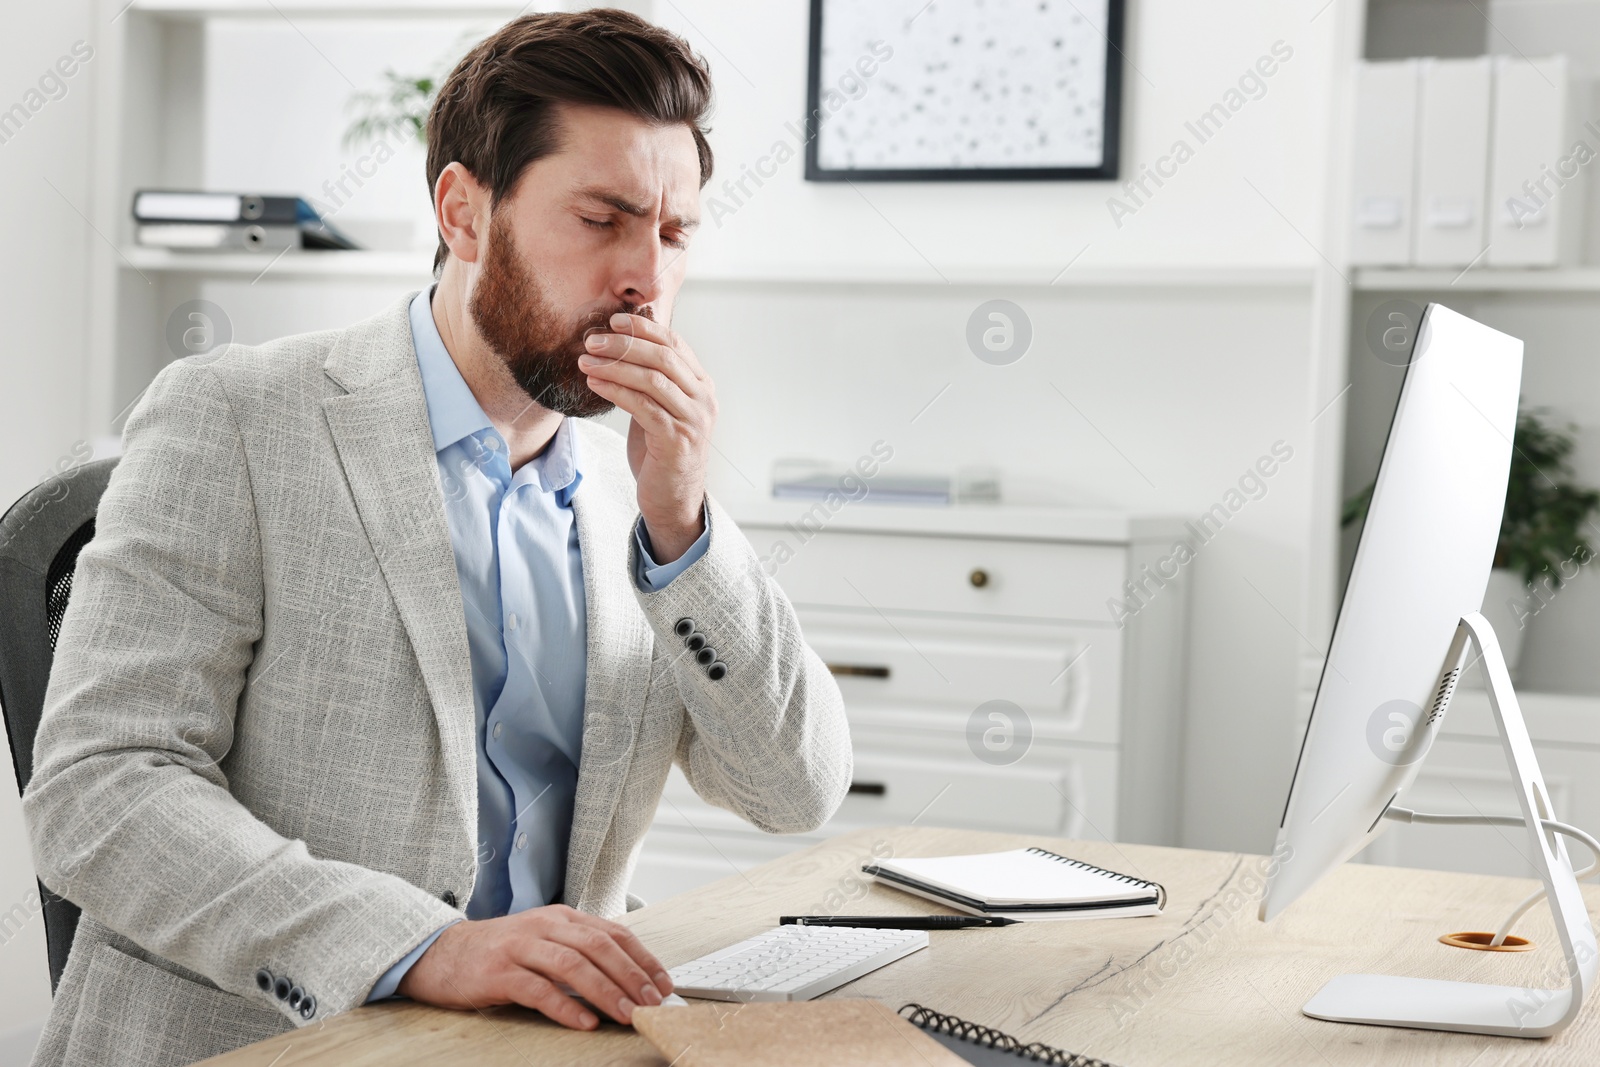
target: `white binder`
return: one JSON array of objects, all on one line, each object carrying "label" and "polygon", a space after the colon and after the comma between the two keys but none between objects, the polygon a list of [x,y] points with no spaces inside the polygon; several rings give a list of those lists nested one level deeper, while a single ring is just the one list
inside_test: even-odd
[{"label": "white binder", "polygon": [[1492,75],[1492,59],[1487,56],[1459,59],[1424,59],[1420,61],[1420,95],[1416,198],[1416,223],[1412,262],[1417,266],[1463,267],[1480,260],[1488,243],[1485,224]]},{"label": "white binder", "polygon": [[1552,266],[1576,263],[1581,242],[1587,167],[1584,156],[1572,152],[1578,136],[1568,60],[1564,55],[1530,59],[1507,55],[1495,57],[1495,84],[1488,212],[1488,263],[1499,266]]},{"label": "white binder", "polygon": [[1350,262],[1357,266],[1406,266],[1411,262],[1419,89],[1419,60],[1365,62],[1357,70],[1354,144],[1352,153]]}]

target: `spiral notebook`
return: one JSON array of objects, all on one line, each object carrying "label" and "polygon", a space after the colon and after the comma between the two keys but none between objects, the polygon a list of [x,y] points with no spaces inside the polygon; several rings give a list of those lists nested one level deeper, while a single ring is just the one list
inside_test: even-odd
[{"label": "spiral notebook", "polygon": [[898,1014],[975,1067],[1005,1067],[1018,1061],[1039,1063],[1060,1067],[1115,1067],[1106,1061],[1052,1047],[1039,1042],[1024,1044],[1008,1034],[912,1003],[902,1006]]},{"label": "spiral notebook", "polygon": [[996,853],[926,858],[889,859],[862,867],[862,871],[893,887],[972,914],[1023,919],[1076,919],[1159,914],[1165,905],[1165,889],[1158,883],[1112,871],[1038,847]]}]

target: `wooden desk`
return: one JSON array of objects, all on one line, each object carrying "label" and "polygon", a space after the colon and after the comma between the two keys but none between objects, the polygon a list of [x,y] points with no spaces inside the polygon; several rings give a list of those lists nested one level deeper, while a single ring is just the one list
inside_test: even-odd
[{"label": "wooden desk", "polygon": [[[1300,1007],[1330,976],[1353,971],[1554,986],[1562,980],[1563,962],[1546,912],[1536,909],[1518,929],[1540,946],[1527,953],[1481,953],[1445,947],[1435,939],[1443,932],[1492,928],[1533,885],[1526,880],[1346,864],[1269,926],[1255,917],[1265,859],[1257,856],[928,828],[901,828],[852,833],[634,913],[627,920],[669,968],[772,926],[781,913],[922,913],[938,909],[856,874],[886,842],[900,856],[952,854],[1036,845],[1165,883],[1170,901],[1161,917],[1034,923],[999,929],[933,933],[930,947],[848,985],[834,995],[877,998],[895,1008],[911,1000],[1034,1040],[1109,1059],[1120,1065],[1384,1064],[1492,1067],[1505,1064],[1588,1065],[1600,1062],[1600,1005],[1587,1005],[1580,1020],[1554,1040],[1538,1041],[1327,1023],[1301,1016]],[[215,1067],[356,1067],[460,1063],[493,1067],[568,1064],[662,1067],[663,1062],[633,1030],[610,1024],[594,1034],[567,1031],[517,1006],[456,1013],[405,1001],[362,1008],[204,1062]],[[1600,902],[1600,887],[1584,887],[1591,910]]]}]

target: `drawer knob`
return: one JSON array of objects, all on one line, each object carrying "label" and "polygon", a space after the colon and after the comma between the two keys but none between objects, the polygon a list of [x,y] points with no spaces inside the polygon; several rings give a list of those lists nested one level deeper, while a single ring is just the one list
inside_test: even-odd
[{"label": "drawer knob", "polygon": [[982,568],[974,568],[968,576],[970,584],[975,588],[982,588],[988,585],[990,580],[990,576],[986,570]]}]

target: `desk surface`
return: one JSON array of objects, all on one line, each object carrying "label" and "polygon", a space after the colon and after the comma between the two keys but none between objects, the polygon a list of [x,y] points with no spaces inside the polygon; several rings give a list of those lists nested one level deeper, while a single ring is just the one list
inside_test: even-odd
[{"label": "desk surface", "polygon": [[[1169,904],[1160,917],[1033,923],[1001,929],[933,932],[930,947],[844,987],[833,995],[877,998],[894,1007],[913,1001],[1012,1033],[1132,1067],[1209,1064],[1364,1064],[1493,1067],[1504,1064],[1578,1065],[1600,1063],[1600,1005],[1588,1004],[1578,1022],[1553,1040],[1537,1041],[1326,1023],[1301,1016],[1299,1008],[1328,978],[1343,972],[1371,972],[1514,984],[1557,985],[1563,963],[1547,913],[1536,908],[1517,929],[1540,947],[1527,953],[1483,953],[1445,947],[1436,936],[1458,930],[1491,929],[1533,886],[1528,880],[1354,865],[1341,868],[1269,926],[1255,919],[1265,857],[929,828],[898,828],[855,832],[632,913],[627,920],[669,968],[770,927],[784,912],[926,913],[936,906],[868,882],[857,869],[890,846],[900,856],[951,854],[1037,845],[1166,884]],[[215,1067],[395,1067],[455,1063],[507,1067],[549,1063],[660,1067],[665,1063],[633,1030],[609,1024],[596,1033],[569,1032],[517,1006],[460,1013],[399,1001],[363,1008],[204,1062]],[[1600,887],[1583,887],[1591,910],[1600,904]]]}]

